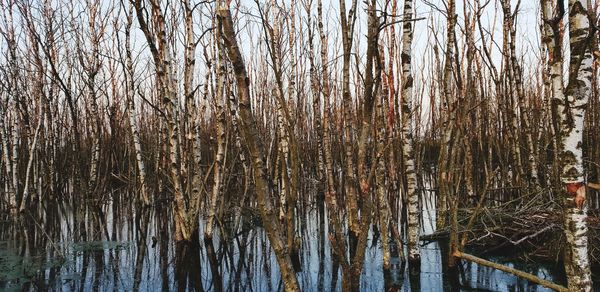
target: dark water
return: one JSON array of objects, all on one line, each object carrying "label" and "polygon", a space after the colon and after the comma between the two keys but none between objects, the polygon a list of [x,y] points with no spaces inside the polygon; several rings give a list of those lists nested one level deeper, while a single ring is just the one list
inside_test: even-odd
[{"label": "dark water", "polygon": [[[0,261],[0,290],[63,291],[165,291],[169,290],[200,291],[283,291],[277,264],[262,228],[252,224],[251,219],[244,217],[241,228],[226,239],[215,237],[211,243],[201,240],[196,245],[176,246],[171,237],[173,227],[170,210],[161,207],[145,212],[138,212],[121,196],[99,209],[76,203],[50,204],[38,210],[30,210],[28,218],[19,223],[1,224]],[[408,291],[550,291],[511,275],[492,269],[465,262],[461,264],[458,275],[454,277],[444,271],[440,242],[423,244],[420,274],[411,276],[407,268],[395,266],[391,275],[383,275],[381,241],[374,240],[371,232],[360,288],[364,291],[383,291],[393,288]],[[297,275],[304,291],[336,291],[341,289],[341,268],[332,256],[327,236],[328,228],[323,211],[316,207],[307,207],[298,221],[297,229],[301,232],[301,270]],[[500,257],[492,259],[537,275],[542,278],[564,284],[564,277],[554,267],[515,261],[504,263]],[[433,210],[424,210],[423,215],[423,234],[432,233]],[[399,263],[399,258],[393,258],[392,263]]]}]

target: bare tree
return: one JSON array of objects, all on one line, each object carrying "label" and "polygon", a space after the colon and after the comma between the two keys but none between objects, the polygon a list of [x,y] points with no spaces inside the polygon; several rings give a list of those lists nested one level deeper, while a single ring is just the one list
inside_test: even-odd
[{"label": "bare tree", "polygon": [[255,119],[250,106],[250,92],[248,75],[245,66],[235,35],[232,18],[228,1],[220,1],[217,5],[217,12],[219,23],[220,34],[224,43],[224,48],[233,68],[236,80],[237,90],[237,97],[240,106],[239,113],[241,122],[240,129],[244,137],[249,152],[254,174],[256,196],[259,206],[259,210],[271,245],[274,251],[281,270],[285,288],[288,291],[300,291],[287,248],[283,241],[280,228],[279,228],[270,200],[270,191],[267,184],[263,158],[264,154],[262,146],[259,142]]}]

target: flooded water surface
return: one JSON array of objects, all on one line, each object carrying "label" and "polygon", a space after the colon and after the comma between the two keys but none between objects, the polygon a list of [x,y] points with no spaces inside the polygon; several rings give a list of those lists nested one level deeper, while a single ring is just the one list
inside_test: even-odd
[{"label": "flooded water surface", "polygon": [[[142,211],[127,203],[125,196],[115,196],[114,200],[100,208],[94,208],[88,205],[66,203],[46,205],[42,210],[28,210],[30,220],[2,224],[3,240],[0,244],[0,289],[8,291],[175,291],[283,291],[283,286],[275,257],[257,216],[244,210],[236,232],[232,231],[233,222],[221,222],[219,230],[211,241],[205,241],[199,234],[197,243],[175,244],[171,235],[174,228],[170,210],[159,206]],[[472,263],[462,262],[457,275],[448,273],[444,267],[447,251],[444,241],[422,242],[422,258],[420,270],[417,274],[402,263],[398,257],[391,258],[391,273],[384,273],[380,236],[371,229],[360,286],[362,291],[550,291],[518,277]],[[306,204],[296,227],[302,237],[297,276],[303,291],[341,291],[341,267],[332,253],[328,236],[327,212],[317,204]],[[565,282],[560,267],[497,256],[490,259],[534,274],[542,278],[561,283]],[[432,212],[426,209],[423,213],[423,235],[434,232]]]}]

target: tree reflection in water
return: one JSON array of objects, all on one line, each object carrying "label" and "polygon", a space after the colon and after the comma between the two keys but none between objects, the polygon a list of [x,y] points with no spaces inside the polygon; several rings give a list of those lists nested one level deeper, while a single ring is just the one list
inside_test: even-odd
[{"label": "tree reflection in water", "polygon": [[[256,220],[243,216],[238,230],[234,232],[228,222],[220,222],[219,229],[212,240],[203,240],[200,235],[194,235],[194,241],[175,244],[172,237],[173,223],[171,210],[161,206],[142,208],[127,202],[127,194],[114,194],[115,198],[110,203],[99,208],[83,204],[49,203],[43,208],[29,211],[29,220],[1,224],[4,254],[0,258],[0,288],[15,288],[23,290],[90,291],[283,291],[283,286],[274,255],[263,230]],[[534,291],[539,290],[535,285],[495,270],[464,262],[455,272],[444,269],[448,247],[435,242],[426,243],[422,248],[422,262],[416,273],[399,258],[398,247],[391,243],[391,269],[384,274],[380,238],[371,231],[364,269],[360,279],[361,290],[368,291],[422,290],[429,291],[472,289]],[[331,252],[328,221],[323,204],[318,204],[313,208],[308,204],[299,215],[298,226],[301,237],[298,278],[304,291],[339,291],[341,287],[341,267]],[[541,266],[524,266],[515,261],[511,264],[545,278],[560,281],[565,280],[552,269]],[[431,232],[434,220],[427,214],[435,214],[426,210],[423,213],[425,233]],[[25,273],[9,275],[8,265]]]}]

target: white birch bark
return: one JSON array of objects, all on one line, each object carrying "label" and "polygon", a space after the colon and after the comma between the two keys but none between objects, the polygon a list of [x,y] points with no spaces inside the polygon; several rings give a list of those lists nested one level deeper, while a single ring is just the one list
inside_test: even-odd
[{"label": "white birch bark", "polygon": [[140,29],[143,32],[153,57],[157,77],[158,90],[161,96],[161,100],[164,107],[167,122],[168,156],[168,162],[173,189],[175,220],[176,225],[175,238],[176,241],[188,241],[192,239],[193,230],[196,220],[195,216],[188,216],[181,182],[180,153],[180,146],[178,117],[178,99],[172,52],[172,45],[167,37],[166,22],[160,3],[156,0],[149,1],[151,8],[151,20],[155,28],[151,31],[149,27],[145,9],[142,4],[142,0],[130,0],[135,8]]},{"label": "white birch bark", "polygon": [[405,171],[407,180],[408,216],[408,257],[411,262],[420,261],[419,236],[420,231],[419,216],[419,199],[416,190],[417,179],[415,169],[415,162],[413,150],[413,138],[411,126],[413,120],[412,111],[413,80],[412,71],[411,52],[413,36],[413,28],[414,22],[412,21],[413,9],[413,0],[405,0],[403,13],[404,17],[402,43],[402,53],[401,55],[403,80],[402,91],[402,115],[403,113],[402,126],[403,143],[402,151],[405,167]]},{"label": "white birch bark", "polygon": [[[38,122],[33,139],[31,142],[31,145],[29,145],[29,156],[27,165],[26,170],[24,188],[23,193],[20,204],[19,211],[22,212],[26,210],[27,203],[29,196],[29,190],[30,178],[33,165],[33,162],[35,158],[35,151],[37,147],[37,142],[39,135],[39,133],[43,123],[43,119],[41,117]],[[43,115],[40,111],[40,117]]]},{"label": "white birch bark", "polygon": [[250,154],[250,161],[253,167],[255,184],[256,199],[266,233],[274,252],[281,271],[283,284],[286,291],[301,291],[297,280],[289,254],[282,237],[282,233],[279,224],[275,222],[277,218],[270,201],[270,189],[268,185],[263,161],[264,153],[263,145],[259,139],[256,121],[251,106],[251,102],[249,78],[235,34],[234,25],[228,2],[220,1],[217,5],[217,13],[222,40],[224,44],[224,50],[234,71],[237,88],[236,96],[239,103],[240,127]]},{"label": "white birch bark", "polygon": [[18,152],[20,141],[20,135],[18,130],[16,124],[17,117],[14,117],[15,123],[12,127],[12,148],[11,153],[12,155],[10,163],[12,167],[12,172],[13,191],[15,196],[20,193],[18,173],[19,167],[19,152]]},{"label": "white birch bark", "polygon": [[[206,238],[212,238],[214,223],[219,195],[221,191],[222,178],[223,174],[223,161],[225,153],[226,143],[224,103],[224,94],[223,96],[225,81],[225,65],[221,55],[222,49],[219,49],[217,64],[217,89],[215,94],[216,114],[217,122],[216,126],[217,132],[217,152],[215,156],[215,160],[213,178],[213,185],[208,212],[208,216],[206,224],[205,235]],[[220,42],[220,37],[217,32],[216,40]]]},{"label": "white birch bark", "polygon": [[583,125],[586,106],[591,93],[592,61],[590,42],[590,23],[586,9],[591,2],[586,3],[581,0],[569,0],[569,32],[571,56],[569,70],[569,81],[565,90],[563,83],[562,60],[560,25],[563,11],[559,8],[559,13],[554,16],[551,0],[541,0],[542,13],[545,23],[542,30],[543,40],[549,52],[550,74],[553,98],[557,108],[553,114],[556,120],[558,139],[557,146],[560,168],[560,179],[566,188],[563,213],[566,242],[564,258],[569,291],[592,291],[587,232],[587,209],[584,204],[585,196],[584,171],[583,167],[582,154]]},{"label": "white birch bark", "polygon": [[10,154],[10,140],[8,136],[8,131],[6,128],[5,118],[4,101],[0,101],[0,132],[2,144],[2,158],[4,161],[6,172],[6,183],[9,207],[12,209],[17,207],[16,202],[16,192],[15,192],[12,174],[12,160]]},{"label": "white birch bark", "polygon": [[561,180],[567,188],[567,196],[564,211],[564,227],[567,244],[565,252],[565,266],[569,289],[573,291],[592,291],[592,285],[588,247],[587,208],[585,204],[585,190],[582,146],[585,111],[592,89],[592,67],[593,59],[591,49],[591,27],[587,8],[591,1],[575,0],[569,0],[569,27],[570,49],[569,82],[566,88],[564,105],[559,107],[561,150],[560,156],[561,172]]},{"label": "white birch bark", "polygon": [[353,43],[354,27],[357,15],[357,1],[353,0],[347,16],[346,4],[345,0],[339,0],[343,49],[342,80],[342,97],[344,128],[344,147],[346,167],[345,174],[344,185],[346,193],[346,203],[348,211],[348,220],[349,228],[354,236],[360,234],[359,213],[357,193],[356,185],[357,181],[357,177],[355,173],[353,149],[353,131],[352,122],[353,118],[352,113],[352,99],[350,81],[350,68],[352,47]]},{"label": "white birch bark", "polygon": [[91,51],[87,56],[80,55],[82,65],[85,69],[87,77],[86,81],[88,98],[91,103],[92,132],[93,136],[92,141],[92,147],[90,173],[90,178],[88,186],[88,191],[93,191],[97,184],[98,173],[100,154],[100,146],[101,126],[99,113],[98,98],[96,92],[96,77],[100,69],[100,55],[99,46],[100,38],[99,31],[101,28],[97,26],[96,19],[100,18],[99,11],[99,3],[90,2],[88,7],[90,15],[88,22],[88,27],[91,37],[90,41]]},{"label": "white birch bark", "polygon": [[138,168],[141,191],[141,196],[142,202],[146,205],[150,205],[150,200],[146,183],[146,170],[143,157],[138,125],[137,126],[138,116],[135,106],[134,95],[135,97],[134,69],[132,59],[130,34],[131,30],[133,14],[133,8],[130,4],[130,10],[127,19],[125,30],[125,45],[126,57],[125,61],[126,71],[126,81],[128,81],[125,87],[126,93],[128,100],[128,113],[132,137],[135,151],[136,163]]}]

